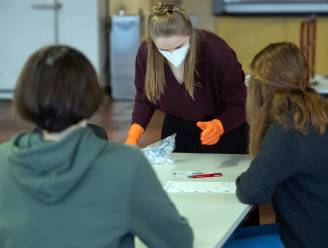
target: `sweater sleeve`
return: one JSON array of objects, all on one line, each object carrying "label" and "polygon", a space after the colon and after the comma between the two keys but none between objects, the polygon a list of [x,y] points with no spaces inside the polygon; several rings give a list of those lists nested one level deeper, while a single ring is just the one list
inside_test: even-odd
[{"label": "sweater sleeve", "polygon": [[135,82],[136,92],[133,111],[132,116],[132,123],[137,123],[145,129],[150,121],[153,114],[156,108],[155,104],[151,103],[146,97],[144,89],[145,82],[146,68],[146,45],[147,44],[143,43],[138,50],[136,58],[135,67]]},{"label": "sweater sleeve", "polygon": [[297,163],[298,159],[299,145],[295,132],[290,130],[285,130],[277,124],[273,123],[268,130],[263,140],[262,145],[260,150],[252,162],[248,170],[240,175],[236,180],[237,190],[237,197],[241,202],[254,205],[270,202],[275,191],[278,185],[288,178],[301,172],[300,163]]},{"label": "sweater sleeve", "polygon": [[187,248],[192,247],[193,241],[193,233],[186,219],[180,216],[167,194],[163,190],[153,170],[143,155],[140,155],[138,159],[138,164],[134,183],[132,186],[130,210],[131,232],[136,235],[149,247],[167,248],[182,247]]},{"label": "sweater sleeve", "polygon": [[223,57],[224,63],[221,63],[222,68],[219,68],[219,73],[218,78],[221,98],[224,106],[224,110],[218,117],[221,121],[223,125],[225,132],[228,132],[236,128],[242,124],[246,120],[245,107],[246,95],[245,76],[241,66],[236,57],[234,52],[230,49],[224,52]]}]

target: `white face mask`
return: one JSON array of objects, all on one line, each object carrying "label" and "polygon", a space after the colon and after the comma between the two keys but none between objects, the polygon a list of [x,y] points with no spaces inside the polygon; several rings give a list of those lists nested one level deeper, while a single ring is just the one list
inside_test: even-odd
[{"label": "white face mask", "polygon": [[172,51],[164,51],[160,49],[158,49],[161,54],[176,68],[178,68],[184,61],[188,53],[189,49],[189,41],[188,44],[185,45],[179,48]]}]

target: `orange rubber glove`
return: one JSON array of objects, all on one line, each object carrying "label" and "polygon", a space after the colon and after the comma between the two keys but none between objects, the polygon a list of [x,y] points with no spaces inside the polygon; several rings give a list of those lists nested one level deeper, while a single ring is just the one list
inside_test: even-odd
[{"label": "orange rubber glove", "polygon": [[202,130],[200,138],[202,145],[212,145],[216,144],[219,140],[221,135],[224,133],[224,129],[222,124],[220,120],[216,119],[211,120],[213,121],[201,122],[197,122],[196,125]]},{"label": "orange rubber glove", "polygon": [[132,145],[138,145],[140,139],[144,132],[144,128],[140,125],[136,123],[133,123],[130,127],[128,131],[128,136],[126,140],[125,139],[125,144]]}]

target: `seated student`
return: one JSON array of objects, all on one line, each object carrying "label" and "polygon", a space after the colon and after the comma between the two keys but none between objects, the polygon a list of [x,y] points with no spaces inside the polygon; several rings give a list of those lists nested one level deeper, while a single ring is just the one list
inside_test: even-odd
[{"label": "seated student", "polygon": [[125,145],[112,143],[96,136],[90,128],[86,128],[86,121],[97,109],[101,101],[101,91],[98,85],[95,71],[86,57],[75,49],[65,46],[50,46],[37,51],[30,57],[19,78],[14,99],[15,108],[23,119],[33,122],[44,131],[40,132],[18,134],[9,141],[0,145],[0,248],[61,248],[134,247],[134,236],[138,236],[148,247],[192,247],[193,239],[192,231],[184,218],[180,217],[176,209],[162,188],[152,168],[139,150]]},{"label": "seated student", "polygon": [[237,196],[241,202],[255,205],[272,201],[280,227],[280,239],[277,231],[276,239],[270,238],[276,242],[262,246],[258,243],[259,239],[252,237],[234,240],[227,247],[243,247],[283,247],[281,240],[285,247],[297,247],[320,248],[328,247],[328,141],[327,125],[328,121],[328,104],[326,100],[318,95],[309,85],[309,73],[307,64],[301,51],[292,43],[283,42],[271,44],[258,53],[252,61],[247,100],[247,116],[250,126],[250,140],[249,149],[250,155],[254,158],[248,170],[239,176],[236,182],[237,186]]}]

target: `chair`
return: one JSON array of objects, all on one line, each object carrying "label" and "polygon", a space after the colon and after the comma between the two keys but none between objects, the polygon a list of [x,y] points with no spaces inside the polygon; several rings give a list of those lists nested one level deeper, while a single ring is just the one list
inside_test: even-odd
[{"label": "chair", "polygon": [[279,232],[280,230],[280,224],[267,224],[253,227],[248,227],[237,229],[230,239],[226,242],[223,248],[241,248],[239,247],[248,248],[263,248],[261,247],[270,248],[285,248],[280,238]]},{"label": "chair", "polygon": [[316,29],[317,19],[315,15],[312,15],[306,19],[301,22],[300,27],[300,48],[302,51],[307,61],[309,67],[310,77],[311,81],[315,76],[315,66],[316,44]]}]

